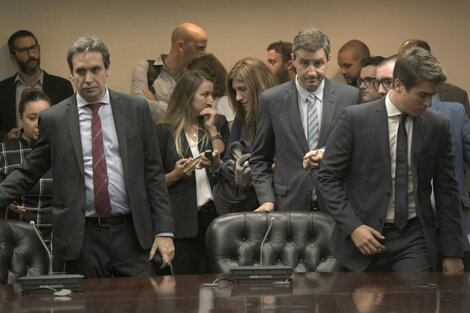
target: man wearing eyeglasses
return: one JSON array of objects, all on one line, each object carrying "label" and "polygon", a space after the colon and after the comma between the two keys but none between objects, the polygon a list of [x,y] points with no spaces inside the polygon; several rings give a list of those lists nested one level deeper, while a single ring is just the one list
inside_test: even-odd
[{"label": "man wearing eyeglasses", "polygon": [[14,75],[0,82],[0,141],[7,140],[15,137],[19,131],[18,108],[22,92],[27,88],[33,87],[43,90],[51,99],[53,105],[73,95],[73,89],[71,83],[67,80],[63,78],[51,75],[42,70],[40,66],[40,46],[34,34],[26,30],[20,30],[9,36],[8,45],[11,59],[18,67],[18,72]]},{"label": "man wearing eyeglasses", "polygon": [[393,73],[395,65],[398,55],[394,55],[385,59],[379,64],[377,68],[376,79],[373,83],[378,92],[383,96],[387,94],[393,87]]},{"label": "man wearing eyeglasses", "polygon": [[377,90],[373,84],[376,79],[377,66],[380,62],[384,60],[384,57],[378,56],[367,58],[361,61],[361,67],[360,76],[357,80],[357,85],[360,89],[362,93],[363,101],[368,102],[381,98],[382,96]]}]

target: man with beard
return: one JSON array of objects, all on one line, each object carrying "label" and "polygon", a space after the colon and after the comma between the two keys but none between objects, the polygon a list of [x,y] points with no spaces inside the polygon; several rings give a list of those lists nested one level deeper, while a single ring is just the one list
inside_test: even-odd
[{"label": "man with beard", "polygon": [[27,88],[34,87],[42,90],[49,96],[52,104],[56,104],[64,99],[73,95],[73,89],[71,83],[67,80],[56,76],[50,75],[40,68],[40,46],[34,34],[26,30],[19,30],[9,37],[8,44],[11,60],[18,65],[18,73],[0,82],[0,141],[13,138],[19,133],[18,107],[22,92]]},{"label": "man with beard", "polygon": [[296,72],[291,58],[292,50],[292,43],[288,42],[281,41],[277,41],[270,44],[267,49],[267,65],[270,70],[275,74],[278,79],[280,84],[284,83],[291,80],[295,78]]}]

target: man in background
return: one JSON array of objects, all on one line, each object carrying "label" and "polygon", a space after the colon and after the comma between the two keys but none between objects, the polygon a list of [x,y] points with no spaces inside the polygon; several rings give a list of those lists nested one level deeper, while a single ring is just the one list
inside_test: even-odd
[{"label": "man in background", "polygon": [[178,80],[183,75],[186,64],[192,58],[198,55],[205,53],[207,44],[208,37],[205,31],[200,27],[192,23],[182,23],[173,30],[171,37],[171,45],[169,54],[160,54],[155,60],[144,60],[137,64],[133,71],[131,87],[131,94],[145,98],[149,105],[153,122],[157,123],[166,112],[168,102]]},{"label": "man in background", "polygon": [[63,78],[51,75],[41,69],[40,62],[40,46],[35,36],[32,32],[25,30],[19,30],[10,36],[8,43],[10,58],[18,67],[18,72],[14,75],[0,82],[0,141],[16,137],[20,129],[18,114],[18,108],[22,92],[27,88],[32,87],[42,89],[51,100],[52,105],[53,105],[72,95],[73,91],[71,83],[67,80]]},{"label": "man in background", "polygon": [[376,78],[377,67],[379,63],[385,59],[379,55],[374,57],[366,58],[361,61],[361,67],[360,76],[357,82],[357,86],[360,88],[364,102],[369,102],[381,98],[382,96],[377,90],[374,86],[374,82]]},{"label": "man in background", "polygon": [[267,49],[267,65],[270,70],[276,75],[280,84],[284,83],[291,80],[295,77],[296,73],[292,58],[292,45],[290,42],[278,41],[270,44]]},{"label": "man in background", "polygon": [[370,53],[369,49],[366,44],[358,40],[354,39],[349,41],[341,47],[338,53],[337,60],[338,58],[338,64],[341,70],[341,72],[347,84],[352,86],[357,87],[357,80],[360,75],[361,66],[360,64],[361,60],[370,57]]}]

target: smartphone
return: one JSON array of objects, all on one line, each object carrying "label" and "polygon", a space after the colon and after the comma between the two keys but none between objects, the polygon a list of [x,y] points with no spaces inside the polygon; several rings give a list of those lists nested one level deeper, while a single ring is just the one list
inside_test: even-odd
[{"label": "smartphone", "polygon": [[206,150],[204,152],[205,157],[212,162],[212,150],[210,149]]}]

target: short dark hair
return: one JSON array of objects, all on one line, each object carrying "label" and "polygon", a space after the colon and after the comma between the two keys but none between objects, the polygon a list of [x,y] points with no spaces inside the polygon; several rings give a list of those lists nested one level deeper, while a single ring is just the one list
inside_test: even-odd
[{"label": "short dark hair", "polygon": [[49,103],[49,107],[51,105],[51,101],[49,97],[40,89],[36,88],[26,88],[22,93],[21,98],[19,104],[18,111],[20,116],[23,116],[26,106],[26,104],[30,102],[35,101],[43,100]]},{"label": "short dark hair", "polygon": [[219,98],[226,95],[226,84],[225,82],[227,74],[227,71],[221,62],[211,53],[199,55],[190,60],[186,66],[186,69],[192,71],[198,71],[203,72],[211,76],[214,84],[213,98]]},{"label": "short dark hair", "polygon": [[294,39],[292,52],[295,59],[297,50],[302,49],[310,52],[314,52],[320,49],[324,49],[327,59],[330,54],[330,42],[328,37],[323,33],[319,30],[313,27],[308,27],[310,28],[305,28],[300,31],[299,32]]},{"label": "short dark hair", "polygon": [[271,43],[267,48],[267,51],[274,50],[275,50],[276,53],[280,54],[283,62],[284,63],[288,62],[291,58],[293,44],[289,42],[279,41]]},{"label": "short dark hair", "polygon": [[367,58],[361,60],[360,65],[361,63],[361,69],[362,67],[371,66],[378,66],[385,58],[381,56],[376,56]]},{"label": "short dark hair", "polygon": [[102,56],[105,69],[108,69],[110,64],[110,54],[108,49],[102,40],[96,37],[92,36],[85,36],[76,40],[68,51],[67,54],[67,62],[69,66],[71,73],[73,72],[73,66],[72,59],[74,55],[80,53],[95,52],[99,52]]},{"label": "short dark hair", "polygon": [[38,40],[37,39],[33,33],[27,30],[19,30],[11,35],[8,40],[8,45],[10,54],[14,54],[16,49],[15,44],[16,39],[24,37],[33,37],[36,42],[36,44],[38,44]]},{"label": "short dark hair", "polygon": [[399,55],[395,64],[393,75],[394,82],[397,78],[404,84],[406,91],[423,81],[428,81],[437,84],[443,83],[447,78],[445,71],[435,57],[428,51],[422,48],[414,47],[404,51]]}]

